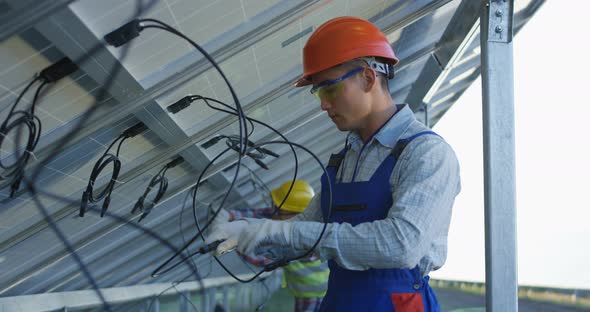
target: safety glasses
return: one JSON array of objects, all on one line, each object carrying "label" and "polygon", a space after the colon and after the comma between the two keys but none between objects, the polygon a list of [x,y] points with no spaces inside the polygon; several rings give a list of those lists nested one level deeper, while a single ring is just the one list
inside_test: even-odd
[{"label": "safety glasses", "polygon": [[343,87],[343,81],[348,78],[360,72],[365,67],[361,66],[346,73],[342,76],[338,78],[331,80],[327,80],[322,82],[316,86],[313,86],[310,91],[316,97],[321,100],[331,101],[335,99],[340,93]]}]

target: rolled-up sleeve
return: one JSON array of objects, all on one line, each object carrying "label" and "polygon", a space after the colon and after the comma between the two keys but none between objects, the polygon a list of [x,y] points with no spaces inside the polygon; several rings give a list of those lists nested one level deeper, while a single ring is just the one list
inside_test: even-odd
[{"label": "rolled-up sleeve", "polygon": [[[426,270],[442,265],[446,257],[446,241],[454,199],[460,190],[459,166],[456,156],[448,144],[438,137],[429,136],[429,138],[418,138],[404,150],[390,179],[393,203],[386,219],[363,223],[353,226],[347,223],[330,223],[315,252],[323,259],[333,259],[342,267],[353,270],[365,270],[371,268],[413,268],[425,258],[432,262]],[[319,236],[323,226],[322,222],[309,222],[308,220],[318,220],[315,211],[306,212],[305,219],[296,220],[292,228],[292,247],[298,250],[305,250],[311,247]]]}]

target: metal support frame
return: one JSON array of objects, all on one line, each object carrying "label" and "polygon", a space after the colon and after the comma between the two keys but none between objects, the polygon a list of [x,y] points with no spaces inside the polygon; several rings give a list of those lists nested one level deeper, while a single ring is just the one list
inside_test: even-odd
[{"label": "metal support frame", "polygon": [[[231,277],[224,277],[208,278],[203,280],[202,284],[195,281],[179,283],[159,283],[124,287],[106,288],[101,289],[106,301],[112,304],[122,304],[140,300],[145,300],[145,310],[151,304],[151,311],[159,311],[159,296],[169,296],[181,292],[199,291],[202,285],[205,289],[211,289],[239,283]],[[50,311],[66,308],[77,309],[90,309],[94,307],[101,307],[102,303],[92,290],[81,290],[68,292],[48,293],[0,298],[0,311]],[[241,274],[237,276],[242,279],[250,278],[253,274]],[[261,276],[268,277],[273,273],[265,273]]]},{"label": "metal support frame", "polygon": [[10,10],[0,16],[0,42],[2,42],[13,35],[25,30],[59,10],[64,8],[75,0],[31,0],[27,1],[17,0],[12,1],[7,1],[8,5],[13,8],[16,12],[10,11]]},{"label": "metal support frame", "polygon": [[486,274],[486,301],[487,311],[518,311],[516,228],[515,152],[514,123],[512,28],[513,0],[490,0],[481,12],[481,46],[483,117],[485,216]]},{"label": "metal support frame", "polygon": [[[212,136],[225,127],[229,126],[234,120],[234,116],[226,116],[214,122],[214,124],[205,131],[197,133],[177,144],[168,148],[143,164],[124,173],[119,179],[127,184],[152,168],[160,165],[175,156],[180,152]],[[242,102],[247,104],[243,106],[246,113],[268,103],[278,96],[285,94],[291,90],[292,82],[298,75],[293,69],[285,78],[275,82],[272,86],[265,86],[264,90],[246,98]],[[134,110],[128,107],[143,107],[147,101],[151,101],[152,96],[160,95],[180,85],[196,75],[188,71],[196,69],[190,66],[186,70],[174,77],[170,77],[158,85],[151,88],[125,106],[120,114],[114,114],[115,116],[124,115]],[[5,250],[37,234],[47,228],[48,224],[43,220],[38,220],[25,229],[4,242],[0,242],[0,251]],[[410,19],[397,15],[387,18],[388,22],[402,27],[414,23],[415,19],[427,14],[427,10],[420,10],[420,15]],[[52,214],[52,218],[57,222],[68,216],[78,205],[69,205],[57,210]],[[87,126],[73,142],[64,148],[64,149],[101,127],[90,126],[91,130]],[[234,163],[232,162],[222,162],[211,171],[218,172]],[[104,126],[114,122],[113,114],[109,114],[108,119],[97,122]],[[45,150],[41,150],[37,155],[41,159]],[[431,11],[439,6],[429,7]],[[420,59],[412,56],[412,60]],[[191,185],[186,187],[183,191],[191,187]],[[447,1],[440,1],[441,4]],[[31,167],[36,166],[32,163]],[[166,200],[167,196],[162,202]]]},{"label": "metal support frame", "polygon": [[424,125],[429,128],[430,128],[430,114],[429,110],[430,108],[428,103],[423,103],[424,119]]},{"label": "metal support frame", "polygon": [[[150,81],[148,89],[142,90],[126,90],[127,101],[114,108],[100,106],[95,114],[77,134],[63,147],[64,151],[97,131],[119,122],[124,118],[136,112],[155,99],[181,86],[213,67],[203,56],[194,61],[194,53],[189,53],[179,61],[174,63],[178,66],[169,69],[170,75],[163,79],[159,78],[156,84]],[[218,63],[222,63],[236,54],[253,45],[269,35],[276,32],[293,22],[299,15],[308,11],[319,0],[302,0],[300,1],[284,1],[274,6],[262,15],[258,19],[236,27],[230,31],[222,38],[213,40],[202,46]],[[34,168],[49,155],[51,148],[50,144],[56,142],[61,137],[56,130],[56,135],[50,134],[46,135],[41,141],[36,154],[38,159],[31,162],[29,167]],[[69,36],[78,38],[75,28],[71,30],[69,25],[62,24],[65,16],[67,20],[71,20],[73,12],[66,12],[43,24],[51,26],[52,30],[67,32]],[[72,59],[77,59],[85,54],[85,49],[66,54]],[[104,79],[95,79],[100,83],[109,77],[105,75]],[[82,65],[82,69],[88,66],[97,64]],[[41,27],[41,33],[46,32]],[[153,80],[153,77],[146,80]]]},{"label": "metal support frame", "polygon": [[479,27],[479,14],[482,4],[478,1],[464,1],[460,6],[455,13],[449,25],[443,34],[440,41],[444,43],[432,54],[421,73],[418,79],[419,83],[415,84],[407,98],[406,101],[414,111],[420,108],[422,103],[432,104],[432,99],[440,87],[447,78],[454,65],[465,53],[466,49],[475,38]]},{"label": "metal support frame", "polygon": [[191,311],[190,298],[190,293],[189,291],[185,291],[183,292],[179,292],[178,296],[179,298],[179,311],[182,312],[189,312]]},{"label": "metal support frame", "polygon": [[[155,160],[152,164],[152,165],[157,162],[163,161],[166,157],[157,157],[153,159]],[[167,84],[162,84],[164,85],[160,88],[154,88],[153,90],[155,90],[158,89],[173,89]],[[135,175],[128,176],[131,178],[137,176],[139,176],[141,170],[139,170],[137,174]],[[183,144],[179,144],[175,147],[177,148],[181,148],[180,149],[184,147]],[[170,152],[176,148],[172,147],[169,151],[168,149],[167,152]],[[145,103],[141,103],[141,105],[138,104],[137,107],[139,107],[143,105],[145,105]],[[184,189],[181,187],[177,189],[179,190]],[[132,103],[136,103],[137,104],[135,100],[133,100]],[[148,97],[147,97],[143,100],[147,100]],[[184,142],[181,143],[188,143],[188,141]],[[497,309],[500,311],[503,309]],[[204,137],[200,136],[201,139]],[[178,193],[176,192],[170,192],[173,193]],[[152,89],[150,87],[150,90],[152,90]],[[156,92],[154,91],[154,95]],[[226,164],[226,166],[228,165],[230,164]],[[174,82],[175,84],[177,83],[175,82]],[[281,93],[280,90],[279,93]],[[136,101],[139,102],[139,101],[140,100]],[[490,300],[487,301],[490,302]],[[419,54],[418,52],[417,55]],[[141,171],[144,172],[146,171]]]}]

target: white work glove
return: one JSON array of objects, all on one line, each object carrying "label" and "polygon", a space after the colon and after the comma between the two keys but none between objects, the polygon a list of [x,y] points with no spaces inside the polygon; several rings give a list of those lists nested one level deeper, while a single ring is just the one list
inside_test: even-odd
[{"label": "white work glove", "polygon": [[250,254],[267,256],[272,259],[281,257],[286,253],[291,254],[292,252],[285,252],[290,249],[291,239],[291,229],[292,223],[288,222],[247,218],[219,225],[214,227],[208,236],[206,242],[208,244],[218,240],[226,240],[218,246],[216,251],[219,256],[235,248],[243,254]]},{"label": "white work glove", "polygon": [[[230,221],[230,213],[226,210],[222,208],[217,215],[211,222],[211,225],[208,227],[211,228],[211,229],[218,225],[222,224],[227,223]],[[211,213],[213,214],[216,212],[212,210]]]},{"label": "white work glove", "polygon": [[290,249],[291,243],[291,231],[292,223],[288,222],[265,219],[263,220],[257,220],[258,222],[250,224],[244,228],[237,246],[240,253],[248,254],[263,255],[272,258],[277,258],[278,256],[271,251],[274,250],[281,250]]},{"label": "white work glove", "polygon": [[244,220],[237,220],[235,221],[222,223],[212,224],[210,233],[211,234],[207,235],[205,243],[210,244],[214,242],[220,240],[224,241],[218,245],[216,249],[216,254],[221,255],[228,252],[232,250],[236,247],[244,229],[248,225],[248,221]]}]

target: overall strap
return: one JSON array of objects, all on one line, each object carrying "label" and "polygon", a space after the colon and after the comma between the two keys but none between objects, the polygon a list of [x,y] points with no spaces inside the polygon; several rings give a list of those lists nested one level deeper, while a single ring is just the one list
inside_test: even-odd
[{"label": "overall strap", "polygon": [[341,151],[336,154],[332,154],[329,159],[327,168],[326,169],[332,178],[334,178],[339,169],[342,162],[348,149],[348,145],[346,145]]},{"label": "overall strap", "polygon": [[382,181],[378,183],[383,183],[383,181],[388,181],[399,158],[401,154],[405,148],[411,141],[420,136],[428,134],[439,135],[432,131],[424,131],[415,134],[407,138],[398,140],[391,152],[380,165],[377,169],[373,175],[370,180]]},{"label": "overall strap", "polygon": [[398,140],[398,141],[393,149],[391,153],[395,159],[397,161],[405,148],[411,141],[420,136],[429,134],[438,136],[440,137],[438,134],[432,131],[424,131],[415,134],[407,138]]}]

